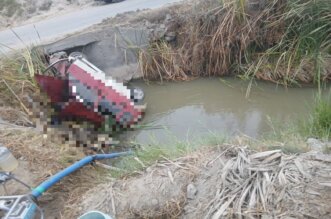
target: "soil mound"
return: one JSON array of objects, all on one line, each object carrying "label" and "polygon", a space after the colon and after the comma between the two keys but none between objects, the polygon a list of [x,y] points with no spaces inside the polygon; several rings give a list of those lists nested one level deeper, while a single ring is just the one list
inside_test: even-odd
[{"label": "soil mound", "polygon": [[251,218],[261,217],[266,218],[300,218],[304,217],[315,218],[331,218],[331,209],[329,205],[331,198],[331,162],[330,155],[319,154],[319,152],[311,152],[299,155],[287,155],[278,150],[257,153],[241,147],[232,147],[222,152],[211,151],[207,153],[198,154],[172,161],[164,161],[149,168],[141,175],[128,179],[118,180],[111,184],[102,184],[87,192],[77,207],[83,212],[89,210],[99,210],[120,218]]}]

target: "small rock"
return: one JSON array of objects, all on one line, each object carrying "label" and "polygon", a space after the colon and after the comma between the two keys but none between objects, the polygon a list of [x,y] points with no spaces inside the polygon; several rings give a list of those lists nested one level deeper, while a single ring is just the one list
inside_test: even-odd
[{"label": "small rock", "polygon": [[323,151],[323,149],[325,145],[324,143],[319,140],[315,138],[308,138],[306,144],[307,142],[307,144],[310,148],[311,150],[318,151]]},{"label": "small rock", "polygon": [[180,27],[180,23],[179,23],[175,21],[169,21],[171,22],[167,22],[166,25],[166,32],[174,32],[178,31],[178,30]]},{"label": "small rock", "polygon": [[151,27],[151,22],[147,20],[145,22],[145,26],[149,27],[150,25]]},{"label": "small rock", "polygon": [[196,188],[193,184],[189,184],[187,187],[187,198],[190,199],[194,199],[197,193],[197,189]]},{"label": "small rock", "polygon": [[153,40],[158,40],[163,38],[165,34],[165,30],[160,28],[156,28],[158,29],[155,29],[152,33],[150,38]]},{"label": "small rock", "polygon": [[160,27],[160,29],[165,29],[166,28],[165,24],[161,24]]},{"label": "small rock", "polygon": [[169,14],[167,14],[165,20],[165,22],[170,22],[168,21],[172,20],[172,16]]},{"label": "small rock", "polygon": [[165,39],[167,42],[171,42],[175,40],[176,38],[176,33],[174,32],[170,32],[165,34]]},{"label": "small rock", "polygon": [[151,203],[152,203],[153,206],[157,206],[159,203],[160,202],[156,199],[152,199]]},{"label": "small rock", "polygon": [[331,150],[331,142],[327,142],[325,145],[327,150]]},{"label": "small rock", "polygon": [[39,7],[39,10],[45,11],[49,10],[52,5],[53,2],[50,0],[44,0],[44,3],[43,1]]}]

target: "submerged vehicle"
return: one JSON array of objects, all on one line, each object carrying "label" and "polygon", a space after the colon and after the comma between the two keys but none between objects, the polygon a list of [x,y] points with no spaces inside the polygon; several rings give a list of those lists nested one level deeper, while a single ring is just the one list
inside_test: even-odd
[{"label": "submerged vehicle", "polygon": [[91,63],[80,53],[74,52],[68,56],[64,51],[50,56],[50,65],[44,72],[53,71],[53,75],[40,74],[34,76],[41,90],[46,93],[55,112],[50,123],[61,123],[62,120],[83,120],[91,122],[99,127],[105,122],[111,120],[112,129],[115,130],[131,128],[135,124],[141,119],[144,113],[145,106],[142,102],[144,95],[142,90],[135,88],[130,89],[122,83],[115,81],[115,79],[106,76],[106,74]]}]

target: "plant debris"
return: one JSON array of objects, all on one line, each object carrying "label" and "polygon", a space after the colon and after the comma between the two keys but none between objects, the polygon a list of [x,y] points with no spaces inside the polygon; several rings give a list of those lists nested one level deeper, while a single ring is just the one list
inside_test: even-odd
[{"label": "plant debris", "polygon": [[314,1],[310,0],[285,0],[263,1],[241,1],[225,0],[221,1],[209,0],[186,6],[186,10],[177,9],[171,16],[166,17],[164,23],[159,25],[164,27],[158,37],[152,37],[149,47],[141,52],[139,57],[144,78],[150,80],[187,80],[197,77],[203,77],[237,75],[245,79],[255,78],[287,85],[299,83],[307,83],[330,80],[331,73],[330,64],[330,44],[331,22],[330,17],[331,7],[327,0]]},{"label": "plant debris", "polygon": [[[262,152],[255,152],[243,147],[232,146],[225,150],[216,154],[214,149],[204,153],[197,153],[171,162],[164,160],[147,169],[142,173],[129,179],[117,180],[111,184],[102,184],[88,191],[83,202],[77,203],[81,209],[91,209],[100,210],[118,218],[159,218],[163,215],[167,218],[267,218],[279,218],[290,217],[299,218],[308,216],[312,218],[329,218],[331,214],[331,209],[329,205],[331,198],[331,192],[329,188],[331,181],[331,163],[314,159],[319,156],[317,152],[310,152],[299,155],[287,155],[278,150]],[[194,185],[196,190],[190,199],[186,199],[187,185]],[[111,190],[115,203],[103,195],[90,195],[94,194],[110,194]],[[178,203],[176,208],[170,207],[165,203]],[[112,209],[116,208],[116,215]],[[169,170],[172,177],[168,174]],[[151,200],[156,199],[155,203]]]}]

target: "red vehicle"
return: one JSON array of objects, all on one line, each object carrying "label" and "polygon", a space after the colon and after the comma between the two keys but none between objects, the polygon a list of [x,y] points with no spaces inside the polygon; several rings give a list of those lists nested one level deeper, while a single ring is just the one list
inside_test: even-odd
[{"label": "red vehicle", "polygon": [[46,75],[36,75],[35,77],[42,91],[46,93],[55,111],[56,121],[68,120],[86,120],[91,122],[100,127],[108,118],[113,118],[113,129],[125,129],[130,128],[142,118],[144,112],[145,106],[141,104],[144,95],[140,89],[130,89],[122,83],[117,82],[110,77],[106,77],[105,73],[89,62],[79,53],[72,53],[68,58],[64,52],[53,55],[50,59],[51,66],[47,70],[54,68],[56,73],[52,76]]}]

